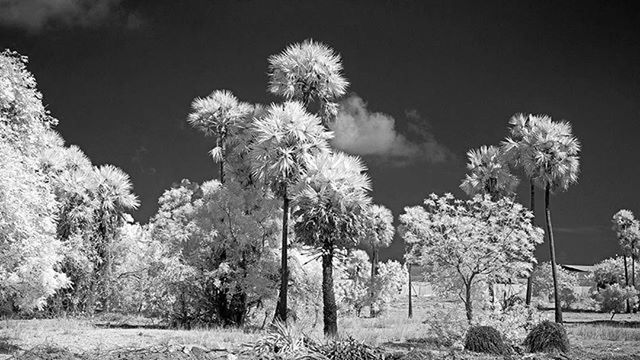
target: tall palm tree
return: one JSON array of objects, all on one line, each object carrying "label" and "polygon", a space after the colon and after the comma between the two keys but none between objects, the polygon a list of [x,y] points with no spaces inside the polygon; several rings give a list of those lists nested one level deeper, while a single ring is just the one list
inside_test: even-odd
[{"label": "tall palm tree", "polygon": [[294,100],[302,102],[307,109],[312,102],[317,101],[320,108],[320,114],[325,124],[337,114],[338,106],[335,101],[344,94],[349,84],[342,74],[343,67],[340,55],[325,44],[308,39],[300,43],[292,44],[280,53],[269,57],[269,81],[268,90],[272,93],[282,97],[287,100]]},{"label": "tall palm tree", "polygon": [[367,242],[370,247],[372,252],[371,259],[370,301],[371,302],[370,311],[370,316],[374,317],[376,314],[373,307],[373,303],[375,280],[378,273],[377,265],[378,261],[378,251],[380,247],[386,247],[391,244],[395,231],[393,224],[393,215],[391,211],[384,206],[375,204],[368,207],[367,212],[367,220],[370,222],[368,226]]},{"label": "tall palm tree", "polygon": [[215,90],[208,96],[204,98],[196,98],[192,103],[192,110],[187,119],[188,123],[194,127],[204,132],[206,136],[216,136],[216,146],[209,152],[215,161],[220,163],[220,182],[224,184],[224,165],[227,149],[229,142],[242,126],[246,126],[246,121],[253,112],[253,107],[249,104],[239,101],[229,90]]},{"label": "tall palm tree", "polygon": [[366,169],[360,158],[338,152],[336,153],[322,153],[314,157],[304,182],[304,187],[296,198],[298,209],[295,214],[295,232],[298,239],[302,242],[320,249],[322,258],[323,278],[323,314],[325,335],[331,337],[337,335],[337,310],[333,285],[333,263],[334,251],[338,248],[352,248],[367,235],[366,209],[370,202],[367,192],[371,189],[369,177],[364,173]]},{"label": "tall palm tree", "polygon": [[478,149],[470,150],[467,154],[468,160],[467,167],[469,172],[461,183],[460,188],[471,197],[477,194],[489,194],[494,202],[501,197],[513,195],[514,191],[520,180],[510,172],[507,161],[501,149],[495,146],[482,146]]},{"label": "tall palm tree", "polygon": [[105,165],[94,168],[92,192],[96,207],[94,211],[94,245],[98,263],[96,278],[91,286],[91,297],[89,310],[93,311],[94,300],[99,286],[101,287],[99,292],[105,299],[105,306],[108,311],[109,305],[109,295],[111,278],[112,262],[111,248],[118,230],[124,223],[127,217],[127,211],[135,209],[139,206],[139,201],[132,191],[133,187],[127,174],[117,167],[110,165]]},{"label": "tall palm tree", "polygon": [[550,196],[552,191],[567,190],[569,186],[578,181],[580,143],[573,135],[571,126],[567,121],[555,122],[548,116],[539,116],[528,119],[532,122],[530,132],[524,133],[522,139],[514,145],[518,148],[519,158],[525,173],[529,175],[536,186],[545,189],[545,218],[549,242],[554,288],[555,310],[555,319],[556,323],[562,323],[562,314],[558,291],[557,270],[554,239],[551,219]]},{"label": "tall palm tree", "polygon": [[280,293],[276,309],[276,319],[286,322],[288,273],[287,264],[289,202],[292,196],[291,191],[291,186],[299,182],[305,175],[310,164],[318,153],[329,151],[329,140],[334,135],[330,132],[326,131],[318,117],[307,112],[300,102],[286,102],[282,104],[272,104],[264,117],[254,121],[252,129],[254,136],[250,155],[253,172],[258,179],[270,185],[276,195],[282,199],[283,203],[281,271]]},{"label": "tall palm tree", "polygon": [[[530,146],[533,145],[523,140],[529,137],[536,122],[541,116],[529,114],[529,115],[519,113],[512,116],[509,121],[509,135],[501,144],[502,151],[507,161],[516,167],[523,168],[524,159],[531,150]],[[534,174],[526,173],[528,169],[523,169],[529,181],[530,193],[530,204],[529,208],[534,216],[535,223],[535,183],[533,179]],[[532,274],[528,274],[525,299],[526,306],[531,305],[532,291]]]}]

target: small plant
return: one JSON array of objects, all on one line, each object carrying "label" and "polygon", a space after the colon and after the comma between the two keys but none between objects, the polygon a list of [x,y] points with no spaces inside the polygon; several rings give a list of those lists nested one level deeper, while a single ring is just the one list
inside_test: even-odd
[{"label": "small plant", "polygon": [[496,354],[500,355],[508,353],[508,348],[499,332],[495,328],[488,326],[472,326],[468,331],[465,338],[465,344],[464,346],[465,350],[482,353]]},{"label": "small plant", "polygon": [[298,330],[281,322],[276,321],[266,335],[254,343],[245,345],[244,354],[253,356],[258,359],[269,360],[328,360],[318,349],[317,345]]},{"label": "small plant", "polygon": [[347,339],[336,340],[323,347],[322,350],[323,354],[329,359],[334,360],[380,360],[384,359],[384,355],[378,348],[370,346],[362,342],[358,341],[349,336]]},{"label": "small plant", "polygon": [[524,344],[529,352],[545,352],[549,353],[558,352],[565,353],[569,351],[569,342],[566,331],[562,325],[545,320],[533,328],[526,338]]}]

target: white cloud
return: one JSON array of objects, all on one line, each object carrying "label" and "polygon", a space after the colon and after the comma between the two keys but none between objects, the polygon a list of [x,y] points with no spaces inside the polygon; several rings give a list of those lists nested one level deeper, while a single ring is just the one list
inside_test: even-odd
[{"label": "white cloud", "polygon": [[0,24],[7,26],[22,28],[31,31],[38,31],[48,25],[53,23],[67,25],[90,26],[103,21],[120,6],[122,0],[0,0]]},{"label": "white cloud", "polygon": [[335,137],[332,141],[335,147],[348,153],[366,156],[376,156],[400,166],[407,165],[414,162],[425,161],[433,163],[443,162],[452,157],[451,152],[445,147],[437,142],[435,138],[428,128],[428,124],[419,115],[417,111],[411,110],[406,112],[409,134],[405,135],[400,133],[396,129],[396,121],[392,116],[377,112],[369,112],[363,99],[356,95],[352,95],[340,103],[340,110],[336,119],[330,128],[335,132]]}]

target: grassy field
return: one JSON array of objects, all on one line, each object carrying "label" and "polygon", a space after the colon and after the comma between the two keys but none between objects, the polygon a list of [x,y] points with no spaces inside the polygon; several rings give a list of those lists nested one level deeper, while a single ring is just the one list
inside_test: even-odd
[{"label": "grassy field", "polygon": [[[176,351],[170,356],[153,358],[180,358],[193,346],[216,352],[225,349],[235,353],[245,344],[256,340],[263,334],[259,331],[249,332],[238,329],[171,330],[165,329],[103,327],[105,319],[56,319],[52,320],[4,320],[0,322],[0,359],[9,358],[11,353],[37,348],[63,348],[74,354],[104,354],[112,352],[123,352],[144,348],[160,348]],[[431,350],[436,345],[426,340],[433,336],[433,331],[428,322],[439,310],[455,307],[460,304],[436,302],[432,300],[417,301],[413,319],[407,319],[406,305],[402,301],[379,318],[366,318],[348,317],[340,319],[339,324],[342,336],[351,336],[372,345],[382,346],[390,350],[405,350],[423,347]],[[572,347],[571,359],[640,359],[640,315],[617,314],[611,323],[609,314],[566,312],[565,319]],[[322,340],[322,326],[311,327],[302,319],[296,326],[313,338]],[[546,312],[545,316],[552,317],[552,312]]]}]

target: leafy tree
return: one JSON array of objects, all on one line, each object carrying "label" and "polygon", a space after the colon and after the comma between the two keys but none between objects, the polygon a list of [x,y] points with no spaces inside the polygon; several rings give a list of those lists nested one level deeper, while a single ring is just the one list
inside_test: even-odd
[{"label": "leafy tree", "polygon": [[281,279],[280,292],[276,314],[276,318],[282,321],[286,321],[288,274],[287,266],[289,202],[292,196],[290,188],[304,177],[314,156],[329,149],[328,141],[333,134],[324,129],[319,118],[307,112],[299,102],[287,102],[281,105],[272,104],[263,118],[255,120],[252,127],[253,137],[251,153],[251,164],[255,178],[269,185],[276,195],[282,199],[282,230]]},{"label": "leafy tree", "polygon": [[0,300],[26,310],[42,307],[47,299],[58,290],[68,285],[68,278],[57,269],[61,259],[61,244],[55,235],[57,202],[53,193],[53,188],[39,168],[39,158],[47,149],[60,144],[61,140],[51,129],[57,122],[45,109],[33,75],[26,68],[27,58],[6,49],[0,55],[0,175],[0,249]]},{"label": "leafy tree", "polygon": [[275,205],[260,189],[243,187],[235,181],[228,181],[224,186],[218,181],[205,182],[201,186],[184,180],[180,185],[166,191],[160,199],[158,213],[152,220],[151,230],[153,238],[168,246],[163,257],[176,260],[182,264],[178,272],[165,266],[163,276],[170,280],[170,292],[171,316],[176,323],[184,325],[203,324],[242,325],[249,311],[271,297],[277,280],[277,249],[274,245],[279,225],[274,216]]},{"label": "leafy tree", "polygon": [[616,284],[608,285],[594,294],[593,296],[600,306],[600,311],[605,312],[612,312],[619,313],[625,311],[625,307],[628,309],[637,305],[638,301],[638,295],[637,290],[631,287],[627,287]]},{"label": "leafy tree", "polygon": [[374,286],[374,291],[370,301],[370,306],[373,307],[376,313],[384,311],[388,306],[390,304],[399,299],[403,289],[407,284],[408,271],[407,267],[394,260],[389,260],[379,264],[379,270],[377,275],[373,282]]},{"label": "leafy tree", "polygon": [[[389,209],[381,205],[377,205],[373,204],[368,209],[369,213],[367,217],[370,221],[368,228],[370,230],[366,238],[366,241],[371,249],[371,264],[370,287],[370,296],[373,300],[375,292],[375,282],[378,271],[377,262],[378,264],[378,251],[380,247],[386,247],[391,244],[395,231],[393,224],[393,215]],[[376,313],[372,305],[370,308],[370,316],[374,317]]]},{"label": "leafy tree", "polygon": [[295,199],[298,209],[295,213],[296,220],[294,227],[297,238],[303,243],[317,248],[321,251],[323,271],[323,305],[324,333],[328,336],[335,336],[337,332],[337,312],[333,282],[333,262],[335,250],[353,248],[366,234],[366,209],[370,202],[367,192],[370,188],[370,180],[364,173],[366,169],[359,158],[339,152],[333,153],[323,152],[315,156],[309,164],[303,187]]},{"label": "leafy tree", "polygon": [[301,43],[292,44],[279,54],[269,56],[269,82],[268,91],[287,100],[301,101],[307,109],[313,101],[318,101],[320,108],[320,113],[325,123],[337,115],[338,107],[336,100],[345,94],[348,82],[342,75],[343,68],[340,55],[326,45],[312,40],[306,40]]},{"label": "leafy tree", "polygon": [[556,322],[562,323],[562,314],[557,284],[555,248],[551,219],[550,198],[551,191],[565,190],[578,180],[580,143],[573,135],[571,126],[567,121],[555,122],[548,116],[530,116],[522,128],[528,131],[521,131],[521,140],[506,139],[508,151],[518,154],[518,161],[535,184],[545,190],[545,217],[549,242],[556,303],[555,318]]},{"label": "leafy tree", "polygon": [[469,172],[459,187],[470,196],[474,196],[478,194],[487,194],[495,201],[501,197],[513,195],[514,191],[518,184],[518,179],[509,170],[508,164],[504,155],[501,149],[495,146],[482,146],[476,150],[470,150],[467,154],[468,160],[467,167]]},{"label": "leafy tree", "polygon": [[248,119],[253,113],[254,108],[249,104],[241,102],[229,90],[215,90],[208,96],[204,98],[196,98],[192,103],[192,111],[189,115],[187,121],[196,128],[202,131],[208,136],[216,136],[216,147],[212,149],[210,153],[214,160],[220,164],[220,182],[224,184],[225,176],[224,169],[227,153],[227,147],[235,145],[238,138],[238,134],[242,129],[248,125]]},{"label": "leafy tree", "polygon": [[[626,285],[624,259],[621,255],[614,258],[608,258],[594,265],[592,276],[594,282],[597,288],[604,288],[609,285],[618,284],[625,287]],[[636,272],[635,277],[639,276],[640,269],[635,268]]]},{"label": "leafy tree", "polygon": [[488,277],[506,279],[528,275],[535,262],[534,251],[535,245],[542,242],[543,231],[532,225],[531,220],[533,216],[529,211],[509,198],[503,198],[494,203],[488,196],[478,196],[466,201],[455,199],[450,193],[443,196],[432,194],[424,202],[424,206],[407,207],[400,218],[402,237],[411,246],[409,250],[413,259],[425,266],[430,274],[439,280],[438,286],[447,291],[455,291],[465,305],[467,318],[470,322],[473,317],[473,305],[472,292],[476,284]]},{"label": "leafy tree", "polygon": [[370,297],[369,293],[370,287],[370,268],[369,257],[365,251],[361,250],[348,250],[343,253],[342,251],[336,252],[336,260],[335,289],[337,301],[339,309],[348,312],[354,311],[355,315],[359,317],[362,309],[370,303]]},{"label": "leafy tree", "polygon": [[[534,296],[540,296],[548,300],[554,292],[550,261],[537,265],[532,274]],[[575,290],[578,285],[579,285],[577,276],[559,267],[557,274],[560,293],[560,300],[565,308],[569,308],[574,303],[578,300]]]}]

